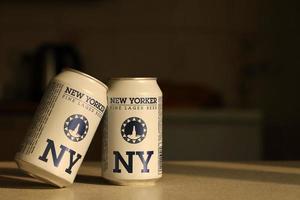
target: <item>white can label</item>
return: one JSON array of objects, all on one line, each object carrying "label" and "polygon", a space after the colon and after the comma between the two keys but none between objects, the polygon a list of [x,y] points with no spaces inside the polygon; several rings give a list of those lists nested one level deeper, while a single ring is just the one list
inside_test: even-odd
[{"label": "white can label", "polygon": [[98,100],[86,91],[70,86],[58,80],[53,80],[50,84],[44,96],[36,113],[31,127],[28,132],[19,154],[20,159],[24,160],[48,171],[72,183],[79,168],[100,121],[105,110],[105,106]]},{"label": "white can label", "polygon": [[155,179],[160,177],[162,172],[161,166],[162,146],[162,97],[156,97],[108,97],[108,111],[106,117],[106,127],[104,135],[103,173],[104,177],[115,180],[138,180]]}]

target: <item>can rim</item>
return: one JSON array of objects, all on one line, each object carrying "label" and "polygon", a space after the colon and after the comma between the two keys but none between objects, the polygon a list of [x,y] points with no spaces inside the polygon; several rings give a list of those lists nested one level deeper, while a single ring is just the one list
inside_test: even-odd
[{"label": "can rim", "polygon": [[64,71],[69,71],[74,72],[76,73],[84,76],[95,81],[101,85],[107,90],[108,88],[104,83],[90,75],[83,72],[77,70],[70,67],[67,67],[62,70]]},{"label": "can rim", "polygon": [[157,80],[157,77],[114,77],[109,80]]}]

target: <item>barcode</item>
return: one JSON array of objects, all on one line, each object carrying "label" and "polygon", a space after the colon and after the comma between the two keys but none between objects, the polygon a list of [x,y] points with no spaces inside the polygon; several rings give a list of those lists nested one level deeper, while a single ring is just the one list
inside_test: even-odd
[{"label": "barcode", "polygon": [[159,97],[158,100],[158,134],[159,132],[158,137],[158,157],[159,155],[158,164],[159,168],[158,169],[158,173],[159,175],[162,174],[162,158],[163,160],[162,151],[162,97]]},{"label": "barcode", "polygon": [[32,124],[27,133],[24,141],[22,145],[21,144],[21,148],[20,152],[21,152],[25,154],[31,154],[34,150],[42,132],[44,129],[45,124],[46,124],[54,106],[61,91],[63,87],[63,83],[57,80],[52,80],[54,81],[51,81],[48,87],[35,114]]},{"label": "barcode", "polygon": [[162,144],[159,144],[159,164],[158,173],[159,175],[162,174]]}]

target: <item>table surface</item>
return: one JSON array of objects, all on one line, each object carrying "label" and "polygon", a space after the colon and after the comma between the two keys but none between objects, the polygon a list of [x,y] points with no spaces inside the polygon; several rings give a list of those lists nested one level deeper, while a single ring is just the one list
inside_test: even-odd
[{"label": "table surface", "polygon": [[9,199],[13,200],[26,199],[58,200],[95,199],[99,200],[130,199],[148,200],[163,199],[179,200],[199,199],[212,200],[216,199],[229,200],[239,199],[248,200],[246,199],[265,200],[269,199],[276,200],[295,199],[300,200],[300,162],[259,162],[255,163],[219,162],[193,161],[178,161],[174,162],[164,162],[164,171],[163,178],[154,186],[120,186],[110,185],[100,177],[100,163],[94,162],[87,162],[83,164],[76,179],[74,184],[66,188],[59,189],[40,182],[24,174],[18,170],[14,162],[0,162],[0,199],[3,200]]}]

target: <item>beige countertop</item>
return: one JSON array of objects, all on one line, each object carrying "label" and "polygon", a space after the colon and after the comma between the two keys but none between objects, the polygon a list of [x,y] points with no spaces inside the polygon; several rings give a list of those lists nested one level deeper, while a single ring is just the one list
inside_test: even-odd
[{"label": "beige countertop", "polygon": [[74,184],[68,188],[58,189],[38,181],[26,175],[19,171],[14,162],[0,162],[0,200],[38,199],[39,200],[86,200],[90,199],[105,200],[111,200],[118,199],[125,200],[129,199],[146,200],[164,199],[177,200],[201,199],[208,200],[220,199],[225,200],[230,200],[241,199],[270,200],[300,199],[300,162],[269,162],[247,163],[219,162],[194,161],[194,162],[181,161],[179,162],[165,162],[163,178],[154,186],[140,186],[136,187],[130,186],[120,186],[110,185],[100,177],[100,163],[94,162],[88,162],[83,164]]}]

